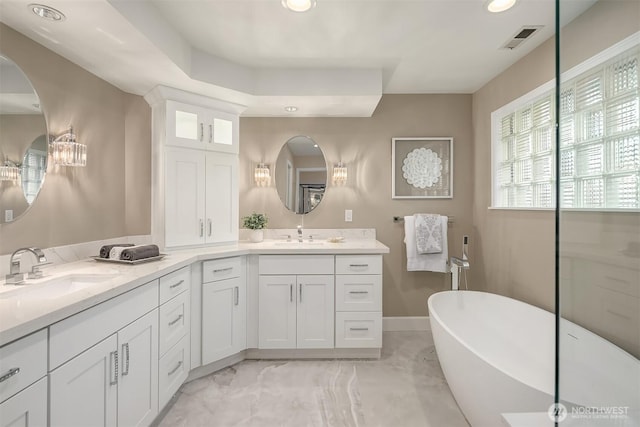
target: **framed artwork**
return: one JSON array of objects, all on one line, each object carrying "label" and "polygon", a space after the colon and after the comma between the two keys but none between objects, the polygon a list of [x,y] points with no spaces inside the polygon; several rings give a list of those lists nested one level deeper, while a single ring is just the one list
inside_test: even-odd
[{"label": "framed artwork", "polygon": [[419,199],[442,198],[453,198],[453,137],[403,137],[401,138],[392,138],[392,199]]}]

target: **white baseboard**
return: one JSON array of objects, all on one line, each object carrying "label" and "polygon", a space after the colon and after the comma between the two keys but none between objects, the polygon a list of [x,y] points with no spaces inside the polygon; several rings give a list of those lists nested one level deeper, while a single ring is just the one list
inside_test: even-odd
[{"label": "white baseboard", "polygon": [[431,330],[428,316],[419,316],[415,317],[383,317],[383,331],[429,331]]}]

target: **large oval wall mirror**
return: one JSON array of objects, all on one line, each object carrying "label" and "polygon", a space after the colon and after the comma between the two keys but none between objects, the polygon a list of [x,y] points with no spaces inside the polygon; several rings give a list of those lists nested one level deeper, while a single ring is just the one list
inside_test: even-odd
[{"label": "large oval wall mirror", "polygon": [[24,73],[15,63],[4,56],[0,55],[0,168],[0,223],[12,222],[27,211],[34,202],[43,184],[47,166],[47,128],[45,118],[41,108],[39,98],[31,83]]},{"label": "large oval wall mirror", "polygon": [[278,194],[282,202],[290,211],[300,214],[306,214],[316,208],[323,198],[327,183],[327,168],[324,156],[317,143],[307,136],[297,136],[288,140],[281,149],[275,167],[275,181]]}]

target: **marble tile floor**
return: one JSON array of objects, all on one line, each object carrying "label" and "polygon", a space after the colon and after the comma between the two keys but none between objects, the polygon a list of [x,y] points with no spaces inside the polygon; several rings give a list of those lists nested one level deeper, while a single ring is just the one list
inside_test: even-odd
[{"label": "marble tile floor", "polygon": [[385,332],[383,336],[383,349],[381,360],[295,360],[289,361],[247,360],[230,367],[184,385],[174,405],[159,423],[160,427],[194,427],[199,426],[222,427],[237,426],[270,427],[282,426],[301,427],[331,426],[340,427],[469,427],[456,403],[443,376],[430,332]]}]

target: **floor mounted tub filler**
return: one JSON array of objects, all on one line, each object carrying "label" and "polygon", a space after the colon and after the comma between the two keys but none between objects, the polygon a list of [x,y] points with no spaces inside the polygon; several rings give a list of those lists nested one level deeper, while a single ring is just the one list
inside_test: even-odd
[{"label": "floor mounted tub filler", "polygon": [[[507,425],[502,414],[517,413],[547,413],[554,400],[555,317],[552,313],[517,300],[495,294],[472,291],[446,291],[431,295],[428,301],[431,327],[440,364],[455,399],[472,427],[493,427]],[[560,395],[566,407],[625,407],[629,410],[616,426],[638,426],[638,400],[640,384],[640,362],[636,358],[600,337],[577,325],[563,319],[561,325]],[[562,424],[567,426],[582,425],[574,419]]]}]

